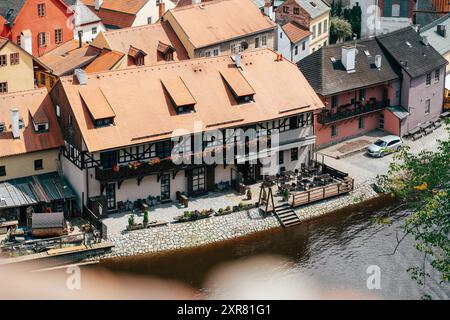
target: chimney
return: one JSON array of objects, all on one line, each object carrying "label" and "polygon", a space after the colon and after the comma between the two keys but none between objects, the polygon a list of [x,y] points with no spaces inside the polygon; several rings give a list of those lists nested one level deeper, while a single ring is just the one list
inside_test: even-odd
[{"label": "chimney", "polygon": [[241,56],[238,52],[236,55],[235,53],[234,60],[235,64],[237,68],[240,68],[241,66]]},{"label": "chimney", "polygon": [[422,38],[422,43],[426,46],[428,46],[429,45],[428,38],[427,36],[423,35]]},{"label": "chimney", "polygon": [[87,75],[85,71],[86,70],[80,69],[75,69],[74,74],[80,85],[86,85],[87,83]]},{"label": "chimney", "polygon": [[273,6],[270,0],[266,0],[265,4],[264,5],[264,14],[270,18],[270,19],[274,21],[275,19],[274,13]]},{"label": "chimney", "polygon": [[95,10],[98,11],[99,11],[103,3],[103,0],[95,0]]},{"label": "chimney", "polygon": [[25,30],[21,33],[20,37],[21,43],[22,50],[23,49],[27,52],[32,55],[32,35],[30,30]]},{"label": "chimney", "polygon": [[437,25],[437,32],[440,36],[445,38],[446,36],[446,25]]},{"label": "chimney", "polygon": [[159,18],[161,19],[164,14],[166,10],[165,9],[165,4],[162,0],[159,4],[158,8],[159,10]]},{"label": "chimney", "polygon": [[12,109],[11,108],[12,116],[12,129],[13,137],[14,139],[18,139],[20,138],[19,115],[19,110],[16,108]]},{"label": "chimney", "polygon": [[78,32],[78,48],[81,48],[82,46],[83,40],[82,42],[83,32],[84,31],[80,30]]},{"label": "chimney", "polygon": [[376,55],[375,58],[375,66],[379,69],[381,69],[382,56],[380,55]]},{"label": "chimney", "polygon": [[342,46],[341,52],[342,54],[341,61],[348,73],[356,72],[355,71],[355,67],[356,61],[355,63],[356,57],[356,47],[352,46]]}]

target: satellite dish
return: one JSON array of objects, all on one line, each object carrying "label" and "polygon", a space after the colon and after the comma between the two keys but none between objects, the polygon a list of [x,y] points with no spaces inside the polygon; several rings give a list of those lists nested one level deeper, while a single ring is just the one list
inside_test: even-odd
[{"label": "satellite dish", "polygon": [[249,45],[246,41],[242,41],[244,42],[241,42],[241,48],[245,50],[248,49]]}]

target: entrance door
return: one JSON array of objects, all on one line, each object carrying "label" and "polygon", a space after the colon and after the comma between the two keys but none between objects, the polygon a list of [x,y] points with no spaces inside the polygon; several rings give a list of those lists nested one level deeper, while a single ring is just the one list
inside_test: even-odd
[{"label": "entrance door", "polygon": [[171,175],[169,174],[164,174],[161,178],[161,200],[166,200],[170,199],[170,181]]},{"label": "entrance door", "polygon": [[108,210],[114,210],[116,207],[116,200],[115,183],[108,183],[106,186],[105,192],[107,201],[107,204]]},{"label": "entrance door", "polygon": [[253,164],[246,163],[244,164],[239,164],[238,166],[238,170],[242,175],[244,184],[250,184],[255,183],[256,179],[255,178],[255,165]]}]

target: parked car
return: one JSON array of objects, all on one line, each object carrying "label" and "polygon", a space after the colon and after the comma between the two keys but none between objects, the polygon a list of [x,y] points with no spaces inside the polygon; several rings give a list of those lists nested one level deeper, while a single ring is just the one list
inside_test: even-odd
[{"label": "parked car", "polygon": [[394,152],[399,150],[403,144],[403,140],[399,137],[394,135],[388,135],[390,136],[383,137],[379,139],[369,146],[367,151],[368,155],[375,157],[382,157],[387,154],[393,152]]}]

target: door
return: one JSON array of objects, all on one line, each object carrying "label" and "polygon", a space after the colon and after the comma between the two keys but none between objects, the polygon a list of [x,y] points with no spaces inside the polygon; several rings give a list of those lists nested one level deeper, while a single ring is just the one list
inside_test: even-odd
[{"label": "door", "polygon": [[206,190],[206,172],[205,167],[201,167],[199,168],[194,168],[192,171],[192,192],[194,195],[197,194],[201,194],[205,192]]},{"label": "door", "polygon": [[169,174],[164,174],[161,178],[161,200],[166,200],[170,199],[170,183],[171,175]]},{"label": "door", "polygon": [[115,183],[108,183],[106,186],[105,193],[107,201],[107,204],[108,210],[114,210],[116,207],[116,200]]}]

